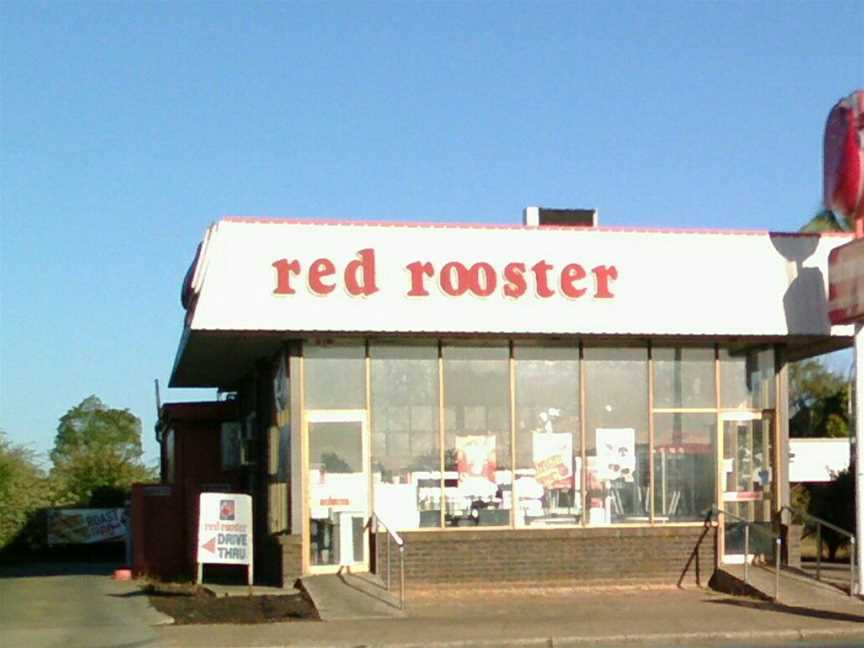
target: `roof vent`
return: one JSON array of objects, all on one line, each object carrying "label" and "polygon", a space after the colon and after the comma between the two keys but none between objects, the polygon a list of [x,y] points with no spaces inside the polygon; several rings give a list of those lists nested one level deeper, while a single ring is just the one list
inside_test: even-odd
[{"label": "roof vent", "polygon": [[596,209],[555,209],[533,206],[523,209],[523,221],[525,226],[534,227],[548,225],[566,227],[596,227],[598,223],[598,213]]}]

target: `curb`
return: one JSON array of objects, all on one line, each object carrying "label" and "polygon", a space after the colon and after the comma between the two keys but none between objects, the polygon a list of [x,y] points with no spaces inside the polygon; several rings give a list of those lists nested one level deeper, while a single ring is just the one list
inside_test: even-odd
[{"label": "curb", "polygon": [[[432,642],[381,642],[350,641],[346,642],[304,641],[302,645],[318,648],[356,648],[360,645],[365,648],[566,648],[570,646],[640,644],[680,645],[700,641],[805,641],[843,639],[864,639],[864,629],[833,630],[829,629],[797,629],[773,631],[717,631],[703,632],[603,635],[510,639],[487,639]],[[289,643],[270,646],[265,648],[283,648],[300,644]]]}]

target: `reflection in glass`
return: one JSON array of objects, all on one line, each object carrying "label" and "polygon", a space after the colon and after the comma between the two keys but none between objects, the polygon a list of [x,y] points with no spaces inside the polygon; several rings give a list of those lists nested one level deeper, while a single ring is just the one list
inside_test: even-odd
[{"label": "reflection in glass", "polygon": [[350,344],[338,344],[323,346],[308,343],[303,345],[305,389],[305,405],[307,409],[366,409],[365,376],[365,347],[362,343]]},{"label": "reflection in glass", "polygon": [[308,427],[309,459],[308,469],[310,524],[310,559],[312,565],[336,565],[364,561],[363,525],[368,511],[368,477],[363,465],[362,436],[362,424],[353,422],[309,422]]},{"label": "reflection in glass", "polygon": [[372,457],[375,510],[387,524],[398,530],[440,526],[441,496],[441,478],[438,421],[439,384],[438,375],[438,347],[435,343],[424,345],[397,345],[375,344],[370,345],[372,420]]},{"label": "reflection in glass", "polygon": [[776,401],[774,356],[773,349],[758,351],[741,352],[728,349],[720,349],[719,354],[721,385],[721,408],[739,408],[770,409],[774,407]]},{"label": "reflection in glass", "polygon": [[[773,449],[769,419],[730,419],[723,420],[724,458],[721,474],[724,486],[724,510],[748,520],[760,523],[763,528],[769,529],[771,522],[772,483],[771,456]],[[740,525],[728,524],[726,534],[726,554],[743,553],[743,538]],[[765,534],[757,533],[752,537],[756,547],[756,553],[770,553],[770,541],[764,546]]]},{"label": "reflection in glass", "polygon": [[445,522],[447,526],[505,526],[510,524],[510,510],[512,506],[509,405],[509,349],[507,345],[490,346],[447,346],[442,349],[444,373],[445,447],[445,495],[446,501]]},{"label": "reflection in glass", "polygon": [[654,416],[654,506],[655,520],[661,522],[702,521],[705,517],[705,513],[714,503],[716,495],[716,414],[671,414],[661,413]]},{"label": "reflection in glass", "polygon": [[517,345],[514,349],[515,368],[516,432],[516,479],[514,490],[518,504],[515,514],[516,527],[561,524],[579,524],[582,515],[579,373],[579,352],[577,347]]},{"label": "reflection in glass", "polygon": [[649,479],[648,371],[647,348],[618,348],[586,347],[584,351],[587,431],[586,444],[587,511],[589,524],[630,523],[647,522],[650,514]]},{"label": "reflection in glass", "polygon": [[659,409],[666,408],[716,408],[714,348],[653,348],[652,353],[654,368],[654,407]]}]

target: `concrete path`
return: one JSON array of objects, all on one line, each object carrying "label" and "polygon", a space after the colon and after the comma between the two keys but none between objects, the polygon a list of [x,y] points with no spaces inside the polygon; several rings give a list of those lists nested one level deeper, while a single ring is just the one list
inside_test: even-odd
[{"label": "concrete path", "polygon": [[311,599],[323,621],[351,621],[400,618],[404,616],[399,607],[398,599],[390,594],[381,580],[372,574],[344,574],[323,575],[304,577],[300,579],[300,586]]},{"label": "concrete path", "polygon": [[441,590],[411,591],[405,618],[271,624],[255,626],[164,626],[157,629],[166,646],[202,647],[207,646],[304,646],[363,647],[385,646],[457,648],[503,646],[617,646],[637,642],[652,645],[752,645],[756,643],[807,640],[864,642],[864,614],[832,613],[805,608],[777,605],[764,601],[731,597],[707,591],[670,589],[589,591],[572,589],[492,590]]},{"label": "concrete path", "polygon": [[98,648],[161,645],[162,640],[153,626],[172,621],[153,609],[137,584],[111,580],[113,566],[86,564],[42,564],[0,567],[0,645],[11,648],[47,648],[51,647],[74,648]]},{"label": "concrete path", "polygon": [[[773,600],[776,586],[779,584],[780,602],[786,606],[807,608],[827,612],[840,612],[855,615],[864,615],[864,603],[859,598],[848,596],[848,590],[844,592],[837,584],[817,581],[801,571],[781,568],[779,583],[775,577],[775,571],[772,566],[760,565],[750,565],[750,585],[767,598]],[[731,575],[743,583],[745,579],[744,565],[724,565],[721,570]]]}]

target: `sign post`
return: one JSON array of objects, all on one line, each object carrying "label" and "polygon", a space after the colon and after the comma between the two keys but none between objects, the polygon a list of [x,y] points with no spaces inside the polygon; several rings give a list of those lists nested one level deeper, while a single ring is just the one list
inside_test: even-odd
[{"label": "sign post", "polygon": [[864,396],[864,323],[858,322],[855,326],[855,335],[854,340],[856,375],[855,380],[855,493],[856,515],[856,545],[850,550],[850,560],[853,558],[851,550],[855,552],[854,558],[857,562],[856,585],[856,594],[861,594],[864,581],[864,441]]},{"label": "sign post", "polygon": [[823,153],[823,191],[825,207],[854,224],[855,240],[833,251],[829,260],[829,318],[832,324],[855,324],[854,344],[856,369],[855,386],[855,493],[856,523],[857,593],[861,595],[864,582],[864,331],[864,246],[864,151],[864,90],[859,89],[837,102],[830,112],[825,126]]},{"label": "sign post", "polygon": [[252,505],[250,495],[208,492],[200,493],[197,548],[196,556],[197,570],[196,583],[201,584],[203,580],[203,564],[231,564],[247,566],[247,582],[250,588],[253,582],[253,552]]},{"label": "sign post", "polygon": [[863,593],[861,587],[864,582],[864,520],[864,238],[857,238],[851,242],[834,249],[829,256],[829,319],[832,325],[855,323],[854,345],[855,367],[855,431],[854,437],[855,477],[856,543],[854,549],[857,566],[856,574],[857,594]]}]

